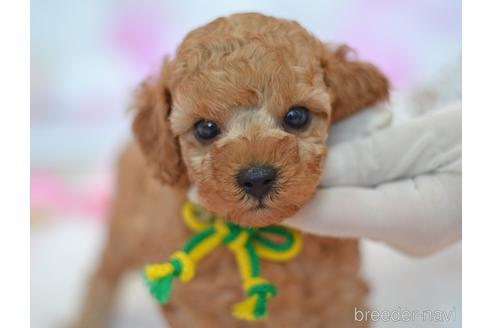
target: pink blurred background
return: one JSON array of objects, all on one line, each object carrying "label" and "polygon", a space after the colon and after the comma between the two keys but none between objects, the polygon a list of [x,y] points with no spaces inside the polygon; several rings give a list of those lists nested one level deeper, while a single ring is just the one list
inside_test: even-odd
[{"label": "pink blurred background", "polygon": [[[172,54],[180,41],[190,30],[218,16],[247,11],[255,11],[296,20],[324,41],[345,43],[356,49],[360,57],[376,64],[388,75],[395,90],[402,90],[431,79],[447,66],[459,58],[461,53],[461,2],[456,0],[400,1],[381,0],[309,1],[225,1],[92,0],[76,1],[50,0],[31,0],[31,224],[34,247],[48,247],[62,241],[55,235],[53,240],[41,237],[47,226],[64,225],[78,229],[88,222],[97,225],[104,221],[111,195],[114,159],[120,147],[130,138],[128,109],[133,89],[145,76],[157,68],[163,55]],[[41,251],[37,248],[32,250],[35,256]],[[37,326],[46,326],[42,319]]]}]

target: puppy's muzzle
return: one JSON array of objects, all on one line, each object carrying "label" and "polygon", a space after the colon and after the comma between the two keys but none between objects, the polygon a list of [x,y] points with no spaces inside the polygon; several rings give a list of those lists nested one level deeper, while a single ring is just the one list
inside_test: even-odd
[{"label": "puppy's muzzle", "polygon": [[240,170],[237,176],[237,182],[243,191],[259,200],[260,200],[271,191],[275,183],[277,176],[277,171],[274,167],[265,165],[261,166],[256,165]]}]

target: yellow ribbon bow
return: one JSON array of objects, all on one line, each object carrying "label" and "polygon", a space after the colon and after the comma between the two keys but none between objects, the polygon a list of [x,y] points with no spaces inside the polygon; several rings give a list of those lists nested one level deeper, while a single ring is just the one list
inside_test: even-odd
[{"label": "yellow ribbon bow", "polygon": [[[286,261],[292,259],[300,252],[302,241],[301,232],[281,226],[270,226],[259,228],[246,228],[221,220],[213,214],[204,211],[198,206],[194,205],[190,202],[186,202],[182,209],[182,217],[187,226],[196,233],[185,245],[181,250],[173,254],[167,263],[150,265],[146,265],[144,277],[151,293],[160,303],[165,303],[169,300],[173,278],[176,277],[185,283],[194,277],[195,264],[221,244],[225,245],[234,253],[239,269],[247,299],[233,306],[233,314],[236,318],[250,321],[254,321],[267,317],[267,301],[276,296],[276,287],[260,276],[260,265],[259,258],[274,261]],[[267,237],[271,235],[283,239],[283,242],[277,242]]]}]

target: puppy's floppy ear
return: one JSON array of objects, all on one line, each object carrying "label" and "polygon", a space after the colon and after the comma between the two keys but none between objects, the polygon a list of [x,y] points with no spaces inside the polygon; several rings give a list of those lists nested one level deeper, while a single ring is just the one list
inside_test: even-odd
[{"label": "puppy's floppy ear", "polygon": [[347,56],[352,50],[346,46],[341,46],[334,50],[327,46],[323,46],[321,64],[324,70],[324,79],[331,94],[332,98],[332,123],[340,120],[362,109],[387,99],[389,91],[389,83],[387,79],[376,67],[369,63],[349,60]]},{"label": "puppy's floppy ear", "polygon": [[171,130],[169,119],[171,108],[172,97],[167,85],[169,70],[170,72],[170,62],[165,60],[160,76],[156,79],[149,78],[141,84],[137,91],[135,104],[134,105],[135,114],[132,126],[133,131],[142,151],[148,162],[153,168],[157,178],[165,184],[171,185],[175,185],[182,181],[186,174],[186,170],[182,160],[178,140],[173,134]]}]

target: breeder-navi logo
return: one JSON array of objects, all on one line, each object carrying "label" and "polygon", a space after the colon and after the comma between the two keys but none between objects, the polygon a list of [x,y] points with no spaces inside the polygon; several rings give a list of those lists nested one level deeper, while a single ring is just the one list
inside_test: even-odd
[{"label": "breeder-navi logo", "polygon": [[434,310],[428,309],[420,310],[416,309],[412,310],[407,310],[400,307],[392,310],[361,310],[356,307],[354,310],[354,320],[358,322],[365,321],[370,321],[375,322],[379,321],[386,322],[411,322],[415,321],[428,322],[447,322],[456,321],[456,308],[454,307],[450,310]]}]

